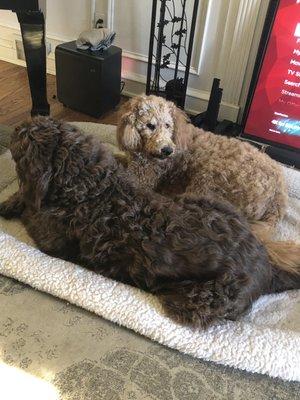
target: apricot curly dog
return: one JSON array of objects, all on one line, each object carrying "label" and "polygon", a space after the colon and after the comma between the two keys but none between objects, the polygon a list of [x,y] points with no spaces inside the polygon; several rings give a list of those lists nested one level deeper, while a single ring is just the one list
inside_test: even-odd
[{"label": "apricot curly dog", "polygon": [[[184,196],[175,201],[153,192],[140,189],[130,174],[119,165],[103,145],[84,135],[76,128],[64,123],[41,117],[18,128],[12,136],[11,149],[20,183],[19,191],[0,206],[0,214],[5,217],[21,216],[26,228],[41,250],[51,255],[77,261],[103,275],[148,291],[158,296],[167,314],[181,323],[204,327],[220,318],[235,319],[247,310],[260,295],[300,287],[299,258],[299,247],[291,244],[287,256],[290,266],[284,262],[272,263],[268,252],[271,247],[266,247],[252,234],[246,221],[231,205],[213,199]],[[280,261],[281,243],[274,244],[278,246],[276,255]]]},{"label": "apricot curly dog", "polygon": [[143,95],[132,99],[126,103],[121,111],[121,116],[117,132],[119,147],[129,153],[131,160],[129,167],[136,176],[140,183],[164,194],[177,194],[181,193],[194,194],[202,196],[209,194],[216,198],[227,200],[236,207],[251,221],[264,221],[270,226],[274,226],[283,216],[286,208],[287,198],[287,191],[285,181],[281,167],[267,155],[259,151],[250,144],[234,138],[228,138],[198,129],[189,122],[187,115],[173,104],[160,97]]}]

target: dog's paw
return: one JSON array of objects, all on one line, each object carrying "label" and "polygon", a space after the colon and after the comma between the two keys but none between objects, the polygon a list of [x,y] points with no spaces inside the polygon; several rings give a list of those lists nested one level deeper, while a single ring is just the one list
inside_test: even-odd
[{"label": "dog's paw", "polygon": [[21,216],[22,213],[19,208],[14,207],[8,202],[2,202],[4,203],[0,203],[0,217],[2,217],[9,220],[10,219],[22,217]]}]

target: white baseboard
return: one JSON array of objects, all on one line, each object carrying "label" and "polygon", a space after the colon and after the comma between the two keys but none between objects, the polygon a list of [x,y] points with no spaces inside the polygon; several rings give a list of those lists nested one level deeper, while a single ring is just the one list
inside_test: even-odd
[{"label": "white baseboard", "polygon": [[[17,58],[16,44],[15,41],[21,38],[19,29],[0,25],[0,60],[10,62],[22,66],[26,66],[25,62]],[[132,97],[145,92],[146,86],[146,76],[123,70],[122,73],[122,78],[125,82],[123,94]],[[209,98],[209,92],[199,90],[192,88],[188,88],[186,102],[186,110],[192,114],[196,114],[206,110]],[[66,39],[48,35],[47,37],[47,41],[51,46],[51,51],[47,58],[47,73],[55,75],[55,47],[60,44],[66,41]],[[228,119],[234,121],[236,121],[240,109],[238,105],[222,102],[220,109],[220,119]]]},{"label": "white baseboard", "polygon": [[[209,97],[209,92],[202,91],[192,88],[188,88],[187,93],[185,109],[190,113],[195,115],[206,110],[208,105]],[[123,92],[124,95],[131,97],[133,97],[139,94],[145,93],[146,87],[146,78],[142,75],[136,74],[131,72],[125,71],[123,74],[123,79],[125,82],[125,86]],[[240,107],[233,104],[222,102],[220,108],[220,119],[227,119],[232,121],[236,121],[239,111]]]}]

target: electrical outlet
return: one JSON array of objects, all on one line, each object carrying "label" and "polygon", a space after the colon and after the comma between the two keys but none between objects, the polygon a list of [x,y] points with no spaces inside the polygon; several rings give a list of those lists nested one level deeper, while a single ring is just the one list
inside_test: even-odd
[{"label": "electrical outlet", "polygon": [[94,25],[96,28],[97,21],[101,20],[103,21],[102,26],[105,27],[107,26],[107,21],[106,14],[95,12],[94,19]]}]

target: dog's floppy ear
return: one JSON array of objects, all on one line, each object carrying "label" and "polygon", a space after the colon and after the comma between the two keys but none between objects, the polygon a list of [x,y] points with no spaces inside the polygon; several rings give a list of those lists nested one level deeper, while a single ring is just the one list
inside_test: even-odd
[{"label": "dog's floppy ear", "polygon": [[117,139],[119,147],[122,150],[132,152],[136,151],[140,148],[141,144],[141,138],[136,126],[136,120],[134,112],[134,101],[132,100],[126,103],[120,111],[120,118],[119,123],[117,129]]},{"label": "dog's floppy ear", "polygon": [[40,165],[38,169],[30,170],[29,168],[28,174],[30,175],[27,180],[27,183],[24,189],[24,196],[26,203],[30,203],[35,209],[39,210],[41,206],[42,201],[45,197],[48,191],[49,185],[52,175],[52,166],[43,164],[44,165]]},{"label": "dog's floppy ear", "polygon": [[47,194],[49,185],[52,175],[52,162],[53,152],[56,147],[57,141],[57,133],[51,129],[51,120],[47,122],[40,123],[40,121],[26,124],[16,129],[11,142],[11,151],[16,163],[16,168],[19,180],[23,190],[23,196],[26,204],[35,208],[39,209],[43,200]]},{"label": "dog's floppy ear", "polygon": [[172,103],[170,103],[171,105],[171,112],[173,117],[174,127],[173,140],[176,145],[177,149],[187,150],[190,139],[189,128],[189,119],[186,113]]}]

